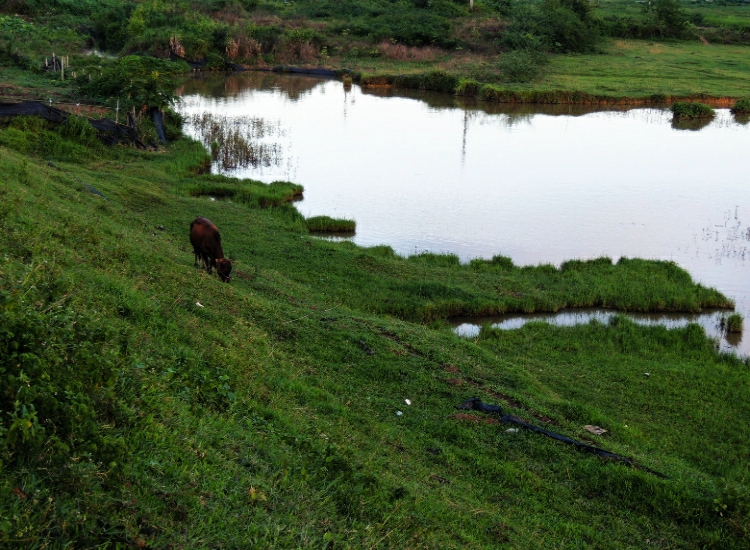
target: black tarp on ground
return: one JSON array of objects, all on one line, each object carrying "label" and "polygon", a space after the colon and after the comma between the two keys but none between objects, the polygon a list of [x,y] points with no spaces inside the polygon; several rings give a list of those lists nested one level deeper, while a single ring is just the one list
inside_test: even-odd
[{"label": "black tarp on ground", "polygon": [[66,112],[43,104],[43,103],[32,101],[17,103],[0,103],[0,117],[33,116],[37,116],[58,123],[63,122],[70,114]]},{"label": "black tarp on ground", "polygon": [[207,60],[189,60],[178,55],[171,51],[168,58],[173,61],[183,61],[187,63],[192,69],[201,69],[205,68],[207,64]]},{"label": "black tarp on ground", "polygon": [[281,65],[273,67],[272,71],[274,72],[312,75],[321,76],[328,76],[332,77],[337,75],[336,71],[328,69],[316,68],[304,68]]},{"label": "black tarp on ground", "polygon": [[[35,101],[27,101],[18,103],[0,103],[0,117],[36,116],[55,123],[63,123],[71,114]],[[114,145],[123,141],[131,143],[142,149],[146,147],[139,139],[135,128],[119,124],[109,119],[87,119],[90,125],[98,131],[100,139],[107,145]]]}]

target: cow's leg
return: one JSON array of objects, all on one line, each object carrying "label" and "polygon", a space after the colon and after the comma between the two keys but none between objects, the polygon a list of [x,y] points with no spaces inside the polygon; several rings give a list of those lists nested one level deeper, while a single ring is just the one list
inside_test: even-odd
[{"label": "cow's leg", "polygon": [[199,266],[199,259],[201,256],[201,254],[199,250],[194,249],[194,267],[198,268]]},{"label": "cow's leg", "polygon": [[204,266],[206,270],[209,275],[212,273],[212,267],[211,263],[212,263],[210,256],[207,254],[203,254],[203,260]]}]

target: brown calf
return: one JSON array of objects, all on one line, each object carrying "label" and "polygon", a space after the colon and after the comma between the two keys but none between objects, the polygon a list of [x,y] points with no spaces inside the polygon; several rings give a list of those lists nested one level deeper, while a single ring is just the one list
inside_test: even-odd
[{"label": "brown calf", "polygon": [[201,258],[203,266],[210,275],[212,272],[212,268],[215,267],[220,279],[225,282],[229,282],[231,276],[232,266],[231,260],[225,258],[221,244],[221,237],[217,227],[207,219],[202,217],[198,217],[190,224],[190,240],[194,250],[195,258],[194,266],[198,267],[199,258]]}]

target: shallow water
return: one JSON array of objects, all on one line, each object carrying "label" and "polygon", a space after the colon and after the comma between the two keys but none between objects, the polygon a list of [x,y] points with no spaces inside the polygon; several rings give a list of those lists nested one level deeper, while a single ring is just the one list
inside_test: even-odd
[{"label": "shallow water", "polygon": [[[340,81],[256,72],[227,77],[203,76],[186,81],[179,91],[184,100],[179,109],[186,115],[230,117],[234,128],[246,127],[246,143],[275,153],[273,160],[226,169],[227,162],[216,162],[214,171],[266,181],[288,180],[305,185],[304,199],[296,205],[305,216],[324,215],[355,219],[358,227],[353,240],[362,245],[388,244],[404,256],[425,250],[457,254],[462,260],[499,254],[510,256],[516,264],[559,263],[567,259],[622,256],[673,260],[690,271],[695,279],[732,297],[750,325],[750,159],[750,126],[737,123],[727,110],[719,110],[716,118],[701,129],[674,129],[669,111],[661,109],[602,111],[566,106],[507,106],[468,101],[445,94],[360,89],[357,85],[346,91]],[[251,131],[261,118],[274,131],[260,137]],[[199,138],[199,127],[188,124],[185,130]]]}]

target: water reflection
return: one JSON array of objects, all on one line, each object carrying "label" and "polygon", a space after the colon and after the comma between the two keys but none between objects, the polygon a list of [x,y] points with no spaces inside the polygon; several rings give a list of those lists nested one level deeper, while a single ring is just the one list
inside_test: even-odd
[{"label": "water reflection", "polygon": [[279,143],[264,141],[264,138],[284,138],[287,132],[282,128],[280,121],[274,121],[256,117],[216,115],[205,111],[187,116],[186,120],[189,129],[188,134],[202,142],[211,151],[214,162],[212,168],[221,173],[228,173],[239,168],[281,167],[285,159],[283,146]]},{"label": "water reflection", "polygon": [[249,90],[253,90],[276,93],[292,101],[297,101],[310,94],[313,89],[331,81],[320,77],[280,75],[276,73],[263,71],[250,71],[226,76],[207,73],[197,73],[184,81],[177,91],[177,95],[184,97],[197,95],[203,97],[220,97],[224,98],[237,96]]},{"label": "water reflection", "polygon": [[[191,116],[261,119],[284,130],[283,134],[256,139],[262,143],[278,143],[282,162],[252,163],[227,172],[264,181],[287,180],[305,185],[305,199],[296,205],[305,216],[325,215],[357,220],[356,244],[367,246],[386,244],[405,256],[423,251],[456,253],[463,261],[500,254],[511,257],[516,264],[559,263],[569,259],[637,257],[672,260],[686,268],[700,283],[717,288],[735,301],[740,312],[750,311],[750,262],[748,234],[750,157],[746,153],[750,129],[723,108],[700,132],[673,129],[669,109],[618,109],[601,112],[585,106],[492,104],[466,98],[404,90],[345,88],[340,81],[269,73],[243,73],[225,79],[206,74],[184,83],[182,113]],[[190,121],[185,130],[194,131]]]},{"label": "water reflection", "polygon": [[[458,317],[451,319],[455,334],[464,337],[473,338],[479,335],[482,325],[504,330],[518,329],[530,322],[542,322],[557,326],[571,326],[589,323],[593,321],[608,324],[614,316],[622,314],[611,310],[593,309],[582,309],[564,310],[554,314],[547,313],[531,314],[513,314],[480,318]],[[703,327],[707,335],[716,341],[718,349],[735,353],[744,356],[750,355],[750,341],[742,339],[742,333],[729,333],[725,331],[722,320],[729,314],[725,311],[713,311],[700,314],[661,314],[629,313],[625,315],[637,324],[647,326],[663,326],[670,329],[686,327],[690,323],[696,323]]]}]

